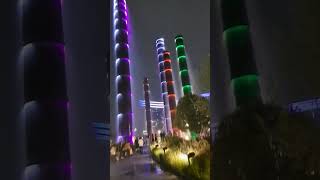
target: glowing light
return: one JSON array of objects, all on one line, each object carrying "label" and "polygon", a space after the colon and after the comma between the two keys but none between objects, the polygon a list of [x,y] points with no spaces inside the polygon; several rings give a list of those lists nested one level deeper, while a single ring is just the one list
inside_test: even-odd
[{"label": "glowing light", "polygon": [[183,69],[179,72],[180,74],[180,76],[185,73],[188,74],[188,70],[187,69]]},{"label": "glowing light", "polygon": [[[117,49],[120,45],[120,43],[116,43],[115,48]],[[121,43],[124,44],[128,47],[126,48],[129,48],[129,45],[126,43]]]},{"label": "glowing light", "polygon": [[165,69],[164,72],[167,72],[168,71],[172,72],[172,69]]},{"label": "glowing light", "polygon": [[178,61],[183,60],[181,59],[186,60],[186,56],[184,55],[178,57]]},{"label": "glowing light", "polygon": [[182,36],[178,36],[175,38],[175,42],[176,41],[179,39],[183,40],[183,37]]},{"label": "glowing light", "polygon": [[165,50],[165,47],[161,47],[157,48],[157,52],[159,49]]},{"label": "glowing light", "polygon": [[232,79],[232,83],[234,94],[236,95],[236,99],[237,103],[240,103],[245,102],[251,99],[252,98],[259,97],[260,95],[259,84],[258,80],[258,76],[254,74],[250,75],[246,75],[236,78]]},{"label": "glowing light", "polygon": [[177,157],[181,160],[187,162],[188,162],[188,158],[187,154],[179,153],[178,152]]},{"label": "glowing light", "polygon": [[[176,52],[178,57],[177,59],[179,63],[179,69],[180,69],[179,73],[181,80],[181,81],[183,88],[183,92],[185,94],[183,95],[192,93],[192,91],[189,79],[188,69],[186,61],[187,59],[184,50],[185,47],[183,43],[183,36],[181,35],[177,35],[175,39],[176,47]],[[180,41],[177,40],[181,39],[180,40]]]},{"label": "glowing light", "polygon": [[166,63],[165,62],[171,63],[171,60],[169,59],[167,59],[162,62]]},{"label": "glowing light", "polygon": [[121,74],[123,75],[117,75],[116,77],[116,81],[117,81],[122,77],[126,77],[130,79],[131,81],[132,77],[129,75]]},{"label": "glowing light", "polygon": [[123,140],[123,136],[118,136],[116,140],[117,143],[119,143]]},{"label": "glowing light", "polygon": [[118,10],[115,10],[113,16],[115,17],[118,12]]},{"label": "glowing light", "polygon": [[121,62],[119,61],[128,61],[126,62],[130,63],[130,60],[127,58],[117,58],[116,63],[117,64]]},{"label": "glowing light", "polygon": [[184,45],[180,45],[176,46],[176,49],[183,48],[184,48]]},{"label": "glowing light", "polygon": [[164,52],[163,53],[163,54],[168,55],[170,55],[170,52],[166,51]]},{"label": "glowing light", "polygon": [[164,38],[160,38],[156,40],[156,43],[159,43],[159,41],[162,42],[164,41]]},{"label": "glowing light", "polygon": [[204,93],[200,94],[200,96],[205,97],[209,97],[210,96],[210,92],[206,92],[208,93]]}]

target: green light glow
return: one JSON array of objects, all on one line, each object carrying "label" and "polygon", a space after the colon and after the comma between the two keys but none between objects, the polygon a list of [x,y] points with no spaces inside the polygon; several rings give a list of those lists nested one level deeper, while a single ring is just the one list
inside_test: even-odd
[{"label": "green light glow", "polygon": [[191,87],[191,85],[185,85],[184,87],[183,85],[183,90],[184,94],[188,94],[192,92]]},{"label": "green light glow", "polygon": [[184,55],[181,56],[180,57],[179,55],[178,60],[182,59],[186,59],[186,56]]},{"label": "green light glow", "polygon": [[180,45],[176,46],[176,49],[180,48],[184,48],[184,45]]},{"label": "green light glow", "polygon": [[182,87],[184,95],[192,93],[189,76],[187,64],[187,59],[185,51],[185,47],[183,42],[183,38],[184,39],[182,35],[177,35],[175,38],[176,48],[177,58],[179,65],[180,72],[179,73],[181,81],[183,87]]},{"label": "green light glow", "polygon": [[188,70],[186,69],[182,69],[184,70],[180,70],[179,74],[181,75],[179,76],[184,76],[188,75]]},{"label": "green light glow", "polygon": [[234,93],[236,97],[237,104],[241,104],[245,102],[249,101],[253,99],[261,97],[260,96],[260,91],[259,87],[258,76],[255,74],[249,74],[251,75],[246,75],[242,76],[232,79],[232,84]]},{"label": "green light glow", "polygon": [[183,37],[181,36],[179,36],[175,38],[175,42],[176,41],[180,39],[183,40]]},{"label": "green light glow", "polygon": [[223,37],[225,42],[226,42],[227,46],[231,44],[243,44],[247,42],[249,34],[249,29],[248,25],[239,25],[237,26],[236,26],[229,28],[224,31],[224,33]]}]

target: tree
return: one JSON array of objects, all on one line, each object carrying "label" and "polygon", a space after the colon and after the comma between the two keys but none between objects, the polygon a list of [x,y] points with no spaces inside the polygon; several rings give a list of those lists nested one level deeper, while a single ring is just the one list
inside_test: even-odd
[{"label": "tree", "polygon": [[177,107],[177,111],[176,118],[173,122],[173,126],[183,130],[189,129],[191,131],[198,133],[203,129],[201,128],[208,128],[210,119],[209,103],[208,100],[202,97],[196,95],[190,94],[191,95],[186,95],[182,98],[180,99]]},{"label": "tree", "polygon": [[267,105],[260,105],[255,107],[251,107],[241,108],[233,113],[219,124],[213,146],[213,160],[214,164],[213,171],[214,179],[232,179],[234,180],[277,179],[278,176],[281,180],[297,180],[302,179],[311,180],[320,178],[320,144],[318,138],[320,134],[319,128],[315,125],[311,119],[301,115],[292,115],[278,107]]}]

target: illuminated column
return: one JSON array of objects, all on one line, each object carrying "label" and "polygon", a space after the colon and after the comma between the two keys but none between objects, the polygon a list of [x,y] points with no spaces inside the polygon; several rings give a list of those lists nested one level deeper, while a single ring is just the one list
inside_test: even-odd
[{"label": "illuminated column", "polygon": [[119,125],[118,130],[118,135],[123,137],[126,141],[132,142],[132,123],[133,119],[132,118],[131,95],[131,87],[130,64],[129,55],[128,34],[127,13],[127,9],[125,0],[114,0],[114,29],[115,43],[116,65],[116,71],[117,75],[116,79],[117,95],[117,102],[118,106],[117,111],[118,112],[117,119]]},{"label": "illuminated column", "polygon": [[[170,55],[169,51],[164,51],[163,54],[163,65],[166,82],[167,86],[168,98],[168,102],[170,110],[171,121],[173,121],[175,120],[176,110],[176,101],[174,88],[174,84],[172,72]],[[170,126],[172,127],[172,122],[170,122]]]},{"label": "illuminated column", "polygon": [[245,4],[244,0],[235,1],[229,0],[222,0],[222,12],[224,28],[224,39],[227,49],[229,60],[231,72],[231,76],[233,89],[236,100],[237,106],[245,105],[246,104],[259,102],[261,101],[260,94],[260,89],[258,80],[258,76],[252,50],[252,46],[250,36],[248,21],[245,8]]},{"label": "illuminated column", "polygon": [[147,128],[147,132],[150,138],[151,138],[151,134],[153,133],[152,130],[151,123],[151,119],[150,102],[150,94],[148,78],[146,77],[145,77],[143,82],[144,90],[145,106],[146,116]]},{"label": "illuminated column", "polygon": [[24,170],[24,179],[29,180],[67,180],[71,179],[71,166],[69,146],[68,119],[68,100],[66,88],[65,61],[65,50],[63,33],[61,4],[61,0],[24,0],[22,3],[22,41],[23,45],[21,53],[21,61],[23,65],[24,95],[23,120],[25,124],[26,144],[26,166]]},{"label": "illuminated column", "polygon": [[185,51],[185,47],[183,37],[182,35],[177,35],[175,38],[176,50],[178,63],[179,65],[179,72],[181,80],[182,86],[183,91],[184,95],[193,93],[192,92],[192,87],[190,83],[188,68],[187,64],[187,60]]},{"label": "illuminated column", "polygon": [[163,63],[163,53],[165,50],[164,38],[159,38],[158,40],[157,38],[156,45],[158,58],[160,75],[161,84],[162,96],[164,107],[165,122],[167,133],[172,132],[172,124],[170,114],[170,109],[168,101],[167,85],[165,75]]}]

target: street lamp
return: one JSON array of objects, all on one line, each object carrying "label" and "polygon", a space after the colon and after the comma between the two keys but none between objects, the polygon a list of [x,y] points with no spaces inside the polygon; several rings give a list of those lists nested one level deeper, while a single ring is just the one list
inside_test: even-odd
[{"label": "street lamp", "polygon": [[190,158],[192,158],[196,155],[195,154],[194,152],[190,152],[189,154],[188,152],[188,161],[190,167]]},{"label": "street lamp", "polygon": [[167,150],[167,147],[164,147],[163,149],[165,155],[165,151]]}]

